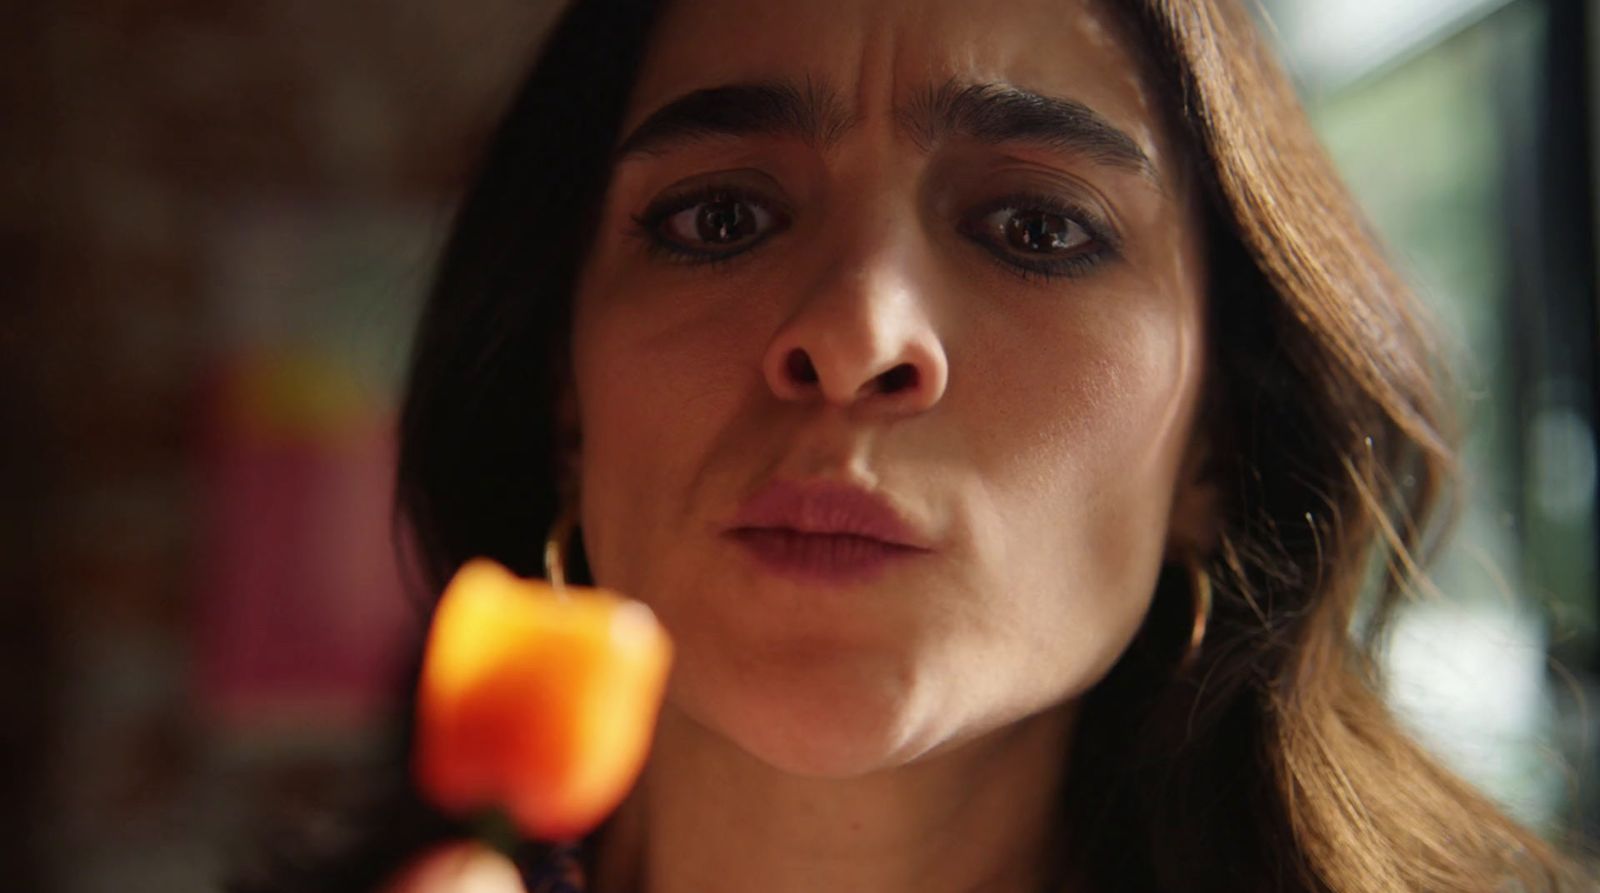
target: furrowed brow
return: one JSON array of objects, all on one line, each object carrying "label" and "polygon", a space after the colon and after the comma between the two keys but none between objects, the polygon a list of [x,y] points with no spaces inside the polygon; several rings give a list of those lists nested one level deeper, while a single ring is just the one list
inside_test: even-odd
[{"label": "furrowed brow", "polygon": [[1100,163],[1132,170],[1159,184],[1154,164],[1133,138],[1087,106],[1074,100],[1051,97],[1006,84],[967,84],[951,81],[922,93],[896,114],[901,124],[925,150],[951,134],[989,143],[1022,143],[1084,156]]},{"label": "furrowed brow", "polygon": [[648,116],[618,147],[615,154],[618,161],[640,155],[656,155],[683,144],[721,136],[774,136],[794,138],[814,146],[832,145],[850,125],[849,118],[834,92],[809,80],[802,84],[780,81],[733,84],[696,90],[675,99]]}]

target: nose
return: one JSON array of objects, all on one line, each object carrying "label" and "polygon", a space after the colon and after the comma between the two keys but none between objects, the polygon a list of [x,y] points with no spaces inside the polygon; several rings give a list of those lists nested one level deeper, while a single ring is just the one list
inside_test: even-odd
[{"label": "nose", "polygon": [[817,402],[890,416],[910,415],[929,410],[941,400],[948,382],[949,362],[931,313],[931,279],[920,275],[904,254],[887,246],[870,257],[835,266],[812,286],[771,340],[763,360],[763,373],[774,396],[789,402]]}]

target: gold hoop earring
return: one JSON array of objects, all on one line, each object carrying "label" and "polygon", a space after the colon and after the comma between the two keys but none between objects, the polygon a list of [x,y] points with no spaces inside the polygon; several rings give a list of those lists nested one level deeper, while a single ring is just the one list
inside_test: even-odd
[{"label": "gold hoop earring", "polygon": [[1180,663],[1180,669],[1187,669],[1195,663],[1200,652],[1206,632],[1212,607],[1213,596],[1211,579],[1200,560],[1191,558],[1185,564],[1189,579],[1193,612],[1194,616],[1188,646]]},{"label": "gold hoop earring", "polygon": [[572,503],[567,502],[553,522],[545,540],[543,556],[546,579],[555,590],[563,590],[566,586],[566,575],[565,558],[576,524],[576,510]]}]

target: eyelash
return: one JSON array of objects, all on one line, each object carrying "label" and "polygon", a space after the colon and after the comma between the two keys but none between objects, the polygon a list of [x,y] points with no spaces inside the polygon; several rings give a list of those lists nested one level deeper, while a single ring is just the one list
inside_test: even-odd
[{"label": "eyelash", "polygon": [[[671,262],[699,266],[703,265],[715,270],[766,241],[770,237],[788,227],[788,216],[771,202],[738,186],[705,185],[661,198],[640,214],[632,216],[634,227],[631,233],[642,240],[651,256]],[[660,234],[659,229],[664,222],[679,213],[702,204],[729,200],[758,207],[783,221],[781,225],[744,246],[728,251],[699,251],[674,243]]]},{"label": "eyelash", "polygon": [[[1027,281],[1048,281],[1056,277],[1075,278],[1091,272],[1098,265],[1119,256],[1119,246],[1113,230],[1096,215],[1080,207],[1048,196],[1017,192],[989,202],[960,222],[958,231],[987,251],[1001,268]],[[642,241],[652,258],[718,270],[789,227],[788,215],[768,200],[737,186],[706,185],[663,197],[640,214],[630,216],[634,225],[630,233]],[[783,222],[747,245],[728,252],[698,251],[678,244],[661,235],[660,226],[674,215],[704,203],[734,201],[760,208]],[[1090,247],[1067,257],[1045,261],[1025,261],[988,238],[972,233],[971,221],[982,220],[1001,210],[1041,212],[1062,217],[1082,228],[1090,241]]]},{"label": "eyelash", "polygon": [[[1027,281],[1037,280],[1046,282],[1058,276],[1070,279],[1086,275],[1101,264],[1120,256],[1120,246],[1113,229],[1097,215],[1077,205],[1048,196],[1028,193],[1015,193],[990,201],[960,222],[958,230],[992,255],[1001,268]],[[1089,240],[1087,246],[1064,257],[1033,261],[1025,260],[985,236],[974,233],[972,222],[984,220],[1002,210],[1017,212],[1038,212],[1063,218],[1081,228]]]}]

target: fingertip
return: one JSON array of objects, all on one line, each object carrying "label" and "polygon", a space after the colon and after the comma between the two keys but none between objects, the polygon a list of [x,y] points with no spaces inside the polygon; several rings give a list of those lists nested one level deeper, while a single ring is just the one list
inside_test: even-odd
[{"label": "fingertip", "polygon": [[518,870],[510,859],[496,850],[474,841],[455,841],[438,846],[415,859],[401,871],[383,893],[526,893]]}]

